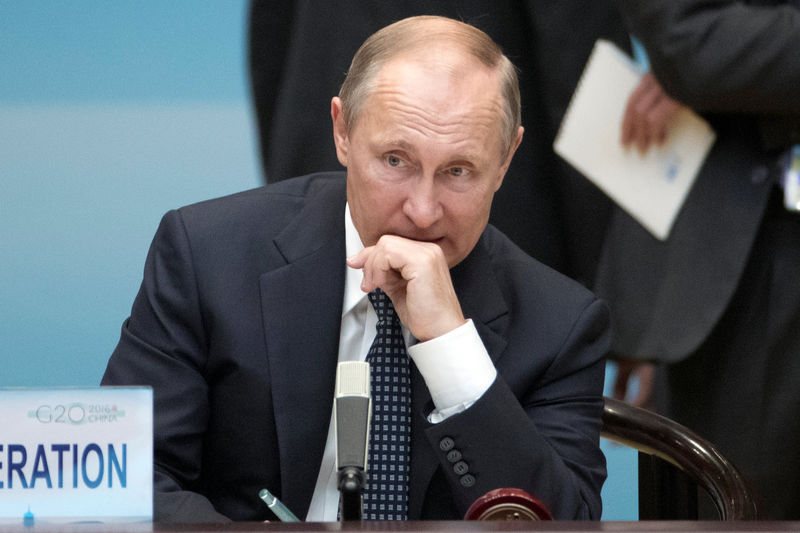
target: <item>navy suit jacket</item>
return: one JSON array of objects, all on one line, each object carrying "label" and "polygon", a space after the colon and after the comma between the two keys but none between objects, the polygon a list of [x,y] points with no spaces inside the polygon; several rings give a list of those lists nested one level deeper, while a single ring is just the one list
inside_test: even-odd
[{"label": "navy suit jacket", "polygon": [[[302,518],[309,508],[323,454],[332,408],[345,274],[344,208],[345,182],[343,173],[315,174],[183,208],[165,215],[148,254],[142,285],[102,381],[106,385],[147,384],[155,389],[155,520],[187,521],[264,520],[271,515],[257,494],[265,486]],[[540,498],[561,519],[599,519],[601,510],[600,491],[605,475],[605,461],[598,444],[601,423],[604,356],[609,342],[608,309],[584,288],[533,260],[490,225],[470,255],[450,272],[465,315],[472,319],[498,371],[498,378],[484,395],[466,411],[434,426],[425,420],[433,405],[420,373],[413,367],[412,444],[409,503],[409,519],[459,519],[476,498],[497,487],[519,487]],[[439,444],[445,436],[453,439],[474,483],[455,472]]]}]

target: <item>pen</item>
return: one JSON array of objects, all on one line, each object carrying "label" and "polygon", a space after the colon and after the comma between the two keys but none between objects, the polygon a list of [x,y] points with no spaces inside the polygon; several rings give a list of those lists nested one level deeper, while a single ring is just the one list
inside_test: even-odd
[{"label": "pen", "polygon": [[265,488],[259,492],[259,496],[280,520],[284,522],[299,522],[299,519],[281,502]]}]

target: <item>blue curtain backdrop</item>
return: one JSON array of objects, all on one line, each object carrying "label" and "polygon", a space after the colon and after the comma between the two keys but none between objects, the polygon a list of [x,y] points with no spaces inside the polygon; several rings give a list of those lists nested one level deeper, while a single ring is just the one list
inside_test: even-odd
[{"label": "blue curtain backdrop", "polygon": [[[145,254],[161,216],[170,208],[260,185],[261,180],[246,69],[246,1],[153,0],[53,2],[0,0],[0,303],[0,387],[97,385],[140,283]],[[604,520],[636,520],[635,453],[605,444],[611,474],[604,490]]]}]

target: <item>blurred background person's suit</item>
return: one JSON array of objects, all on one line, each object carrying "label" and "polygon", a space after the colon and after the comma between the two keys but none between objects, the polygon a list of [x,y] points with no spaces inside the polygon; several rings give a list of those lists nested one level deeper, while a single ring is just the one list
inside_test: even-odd
[{"label": "blurred background person's suit", "polygon": [[677,0],[666,2],[616,0],[631,33],[640,39],[649,56],[653,74],[668,95],[705,116],[717,132],[717,140],[666,242],[656,240],[622,211],[614,213],[595,288],[611,304],[617,334],[612,348],[617,356],[663,362],[656,376],[656,404],[662,411],[706,436],[755,482],[765,501],[767,516],[776,519],[800,518],[800,344],[800,214],[784,210],[780,178],[788,149],[800,141],[800,1],[756,2]]},{"label": "blurred background person's suit", "polygon": [[627,35],[610,0],[588,2],[569,0],[502,0],[490,3],[480,0],[406,0],[395,2],[316,2],[308,0],[252,1],[250,21],[250,69],[266,182],[317,171],[340,168],[329,135],[330,125],[325,120],[331,97],[337,94],[352,55],[365,37],[384,25],[410,15],[435,14],[460,19],[481,28],[497,42],[520,70],[525,138],[494,201],[491,222],[533,257],[588,285],[592,282],[611,204],[601,192],[552,153],[552,142],[595,40],[601,36],[627,47]]}]

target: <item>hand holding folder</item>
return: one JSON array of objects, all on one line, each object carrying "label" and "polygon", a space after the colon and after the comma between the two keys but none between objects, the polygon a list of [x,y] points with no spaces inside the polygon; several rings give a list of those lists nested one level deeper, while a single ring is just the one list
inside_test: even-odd
[{"label": "hand holding folder", "polygon": [[554,151],[589,179],[656,237],[662,240],[667,239],[673,223],[715,139],[715,133],[706,121],[687,108],[678,109],[663,143],[641,153],[633,147],[625,147],[622,143],[622,123],[629,97],[638,85],[642,75],[632,59],[607,40],[598,40],[585,68],[554,143]]}]

